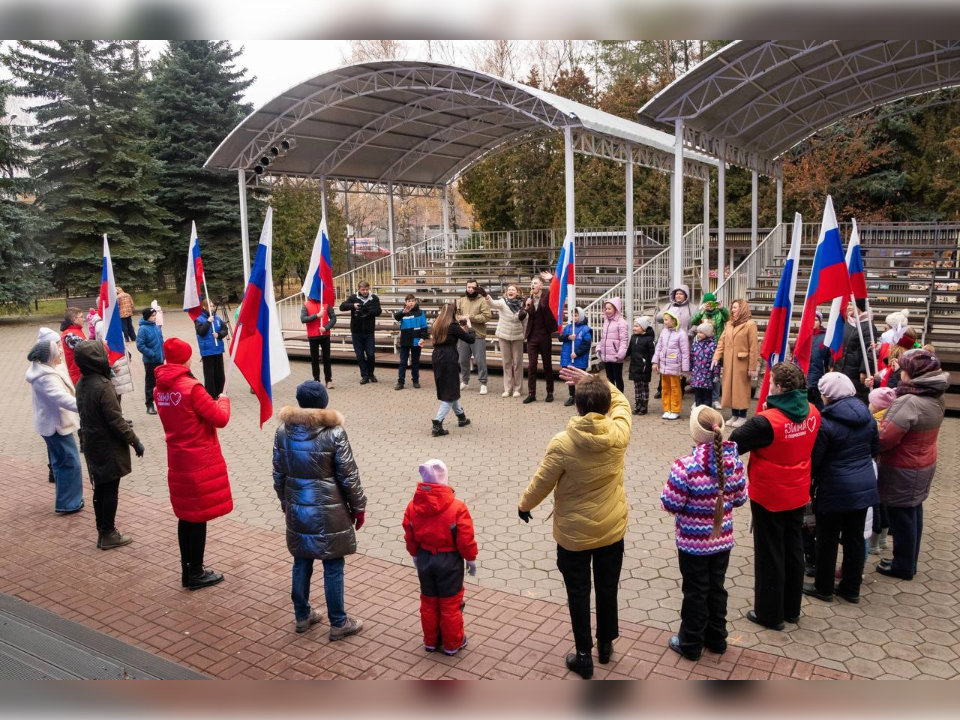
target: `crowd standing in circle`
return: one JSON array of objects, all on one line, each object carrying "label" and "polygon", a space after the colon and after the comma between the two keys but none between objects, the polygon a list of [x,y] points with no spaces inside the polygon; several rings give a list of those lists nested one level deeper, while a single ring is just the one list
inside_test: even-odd
[{"label": "crowd standing in circle", "polygon": [[[724,585],[733,539],[733,511],[750,500],[755,576],[754,603],[746,619],[777,632],[800,619],[802,596],[858,603],[865,559],[894,540],[893,557],[876,565],[879,574],[910,581],[916,573],[923,534],[923,508],[936,470],[938,437],[949,379],[931,348],[920,348],[906,312],[888,315],[873,367],[859,340],[870,336],[871,318],[862,305],[851,303],[844,331],[844,356],[834,369],[818,312],[809,373],[789,361],[772,366],[767,403],[746,419],[758,367],[757,326],[743,297],[724,309],[709,292],[693,314],[687,287],[677,287],[655,317],[636,317],[631,334],[618,299],[607,301],[595,353],[606,379],[590,372],[594,336],[582,308],[575,309],[560,330],[548,302],[551,273],[532,280],[528,298],[513,284],[496,300],[473,279],[458,300],[444,305],[431,325],[412,293],[393,319],[399,324],[401,360],[396,390],[404,389],[408,361],[414,388],[419,388],[421,351],[429,342],[439,408],[431,424],[432,437],[447,436],[444,420],[452,409],[462,429],[471,424],[460,402],[475,361],[482,395],[487,394],[486,335],[494,310],[498,312],[496,335],[504,362],[504,398],[521,396],[523,342],[529,355],[527,404],[536,401],[538,363],[544,366],[548,402],[553,400],[552,339],[560,339],[560,377],[577,412],[551,441],[518,504],[519,519],[529,523],[538,504],[553,495],[553,529],[576,648],[566,658],[567,668],[585,678],[592,677],[591,572],[595,583],[598,660],[609,663],[619,634],[617,597],[628,519],[624,478],[632,415],[647,415],[652,371],[660,375],[665,420],[680,418],[684,381],[689,379],[695,395],[688,428],[695,447],[672,464],[661,497],[661,508],[674,515],[682,594],[681,625],[668,647],[688,659],[726,651],[727,594]],[[273,484],[286,522],[295,631],[303,634],[322,620],[309,601],[314,561],[322,561],[329,638],[335,641],[362,631],[363,621],[346,614],[343,559],[357,550],[357,533],[365,523],[367,500],[340,413],[328,408],[331,380],[329,334],[337,319],[331,307],[308,300],[300,313],[310,341],[312,378],[296,387],[297,406],[280,409],[273,455]],[[130,447],[142,458],[145,448],[120,410],[120,396],[128,391],[129,355],[110,363],[99,317],[91,310],[86,335],[82,310],[68,308],[59,334],[43,327],[27,357],[36,431],[45,441],[58,515],[83,509],[81,451],[92,483],[99,549],[110,550],[134,542],[116,528],[120,481],[131,472]],[[223,391],[224,322],[202,314],[195,323],[205,382],[193,377],[191,346],[161,333],[159,306],[145,307],[135,339],[144,361],[146,412],[158,415],[165,434],[170,502],[178,522],[182,588],[196,590],[220,583],[224,576],[204,565],[207,523],[232,512],[233,498],[217,432],[230,421],[230,401]],[[464,574],[477,575],[478,546],[469,510],[455,495],[445,463],[435,458],[419,466],[420,481],[403,518],[404,539],[419,577],[424,649],[454,655],[468,646],[463,617]],[[339,309],[350,312],[352,341],[363,384],[375,383],[374,335],[381,302],[363,281]],[[624,397],[623,364],[629,356],[635,406]],[[717,405],[733,414],[726,423]],[[325,384],[318,382],[322,355]]]}]

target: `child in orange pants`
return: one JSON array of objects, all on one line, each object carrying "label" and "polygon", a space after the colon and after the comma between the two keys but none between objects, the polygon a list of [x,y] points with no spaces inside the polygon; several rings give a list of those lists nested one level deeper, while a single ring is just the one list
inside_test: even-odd
[{"label": "child in orange pants", "polygon": [[472,519],[466,505],[456,498],[448,483],[448,469],[441,460],[430,460],[418,467],[422,480],[406,510],[402,521],[407,549],[412,557],[421,584],[421,617],[425,648],[429,653],[440,647],[445,654],[453,656],[468,643],[463,627],[464,563],[472,577],[476,575],[477,547]]}]

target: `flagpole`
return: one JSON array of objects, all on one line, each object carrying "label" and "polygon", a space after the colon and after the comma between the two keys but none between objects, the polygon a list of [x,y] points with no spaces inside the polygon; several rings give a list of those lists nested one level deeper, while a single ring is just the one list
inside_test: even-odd
[{"label": "flagpole", "polygon": [[[851,301],[854,305],[854,308],[857,314],[856,324],[862,351],[865,374],[870,374],[869,371],[868,355],[865,342],[859,315],[858,309],[856,305],[856,299],[853,293],[851,292],[850,297]],[[868,318],[870,317],[868,312]]]},{"label": "flagpole", "polygon": [[237,327],[233,339],[232,347],[229,352],[230,362],[227,369],[223,388],[220,393],[222,394],[226,393],[232,374],[235,363],[235,355],[238,348],[243,325],[238,321]]},{"label": "flagpole", "polygon": [[869,320],[868,326],[871,340],[872,352],[875,365],[875,374],[879,373],[878,356],[877,357],[876,343],[874,333],[872,310],[868,298],[865,298],[865,305]]},{"label": "flagpole", "polygon": [[206,273],[204,270],[203,278],[204,293],[206,297],[208,314],[210,318],[211,327],[211,331],[215,345],[219,342],[216,336],[215,318],[210,301],[210,295],[207,287],[206,278]]}]

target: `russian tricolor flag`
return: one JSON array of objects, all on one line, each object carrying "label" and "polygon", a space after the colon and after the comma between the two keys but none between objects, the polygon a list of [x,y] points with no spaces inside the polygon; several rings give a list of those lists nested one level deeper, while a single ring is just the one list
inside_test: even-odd
[{"label": "russian tricolor flag", "polygon": [[562,331],[563,324],[563,308],[569,297],[571,307],[574,303],[575,287],[575,262],[574,241],[572,235],[565,238],[557,263],[555,275],[556,280],[549,289],[549,306],[557,321],[558,331]]},{"label": "russian tricolor flag", "polygon": [[868,295],[865,271],[861,252],[861,248],[856,220],[853,218],[851,235],[848,244],[846,256],[846,262],[850,279],[851,291],[855,299],[866,299]]},{"label": "russian tricolor flag", "polygon": [[321,221],[315,241],[309,266],[302,289],[303,294],[307,297],[328,306],[334,305],[335,299],[331,252],[326,219],[324,215]]},{"label": "russian tricolor flag", "polygon": [[789,253],[786,260],[761,348],[761,355],[768,364],[758,400],[758,407],[762,407],[768,393],[771,374],[769,370],[786,357],[796,288],[802,232],[802,218],[799,213],[795,213],[792,239]]},{"label": "russian tricolor flag", "polygon": [[237,328],[231,349],[231,356],[260,401],[260,427],[273,415],[272,386],[290,375],[289,361],[283,342],[276,306],[272,276],[272,208],[268,208],[257,251],[241,306]]},{"label": "russian tricolor flag", "polygon": [[205,278],[199,241],[195,223],[193,221],[191,229],[190,241],[188,251],[183,308],[195,322],[203,310],[202,302],[205,295]]},{"label": "russian tricolor flag", "polygon": [[104,342],[107,347],[110,365],[126,355],[122,324],[119,314],[116,286],[107,236],[103,235],[103,249],[102,270],[100,291],[98,299],[98,311],[103,323],[103,332]]},{"label": "russian tricolor flag", "polygon": [[[812,348],[813,331],[817,306],[840,298],[841,306],[844,298],[848,298],[850,294],[850,281],[839,229],[834,210],[832,198],[828,194],[824,210],[823,217],[794,353],[794,357],[804,372],[808,372]],[[826,343],[830,343],[836,334],[837,327],[828,325]],[[842,343],[842,317],[838,324]],[[830,334],[833,329],[834,335]]]}]

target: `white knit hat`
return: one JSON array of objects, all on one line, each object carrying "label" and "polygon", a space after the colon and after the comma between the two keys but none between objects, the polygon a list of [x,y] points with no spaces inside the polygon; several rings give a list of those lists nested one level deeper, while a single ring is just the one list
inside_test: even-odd
[{"label": "white knit hat", "polygon": [[448,485],[448,469],[444,462],[438,459],[431,459],[420,465],[419,470],[422,479],[424,483],[441,485],[445,486]]},{"label": "white knit hat", "polygon": [[652,326],[652,319],[648,315],[645,315],[634,318],[634,324],[639,325],[641,329],[645,331]]},{"label": "white knit hat", "polygon": [[[708,443],[713,442],[715,438],[714,431],[710,429],[703,428],[699,421],[699,416],[702,411],[710,406],[707,405],[701,405],[694,407],[691,411],[689,424],[691,436],[697,444]],[[718,430],[722,432],[724,428],[724,422],[721,415],[720,423],[716,426]]]}]

